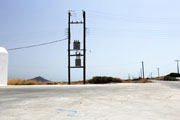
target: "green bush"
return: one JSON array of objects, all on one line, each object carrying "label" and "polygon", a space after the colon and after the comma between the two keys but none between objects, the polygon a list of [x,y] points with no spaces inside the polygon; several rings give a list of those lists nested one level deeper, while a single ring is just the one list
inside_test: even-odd
[{"label": "green bush", "polygon": [[175,77],[180,77],[180,74],[176,73],[171,73],[166,76]]},{"label": "green bush", "polygon": [[165,75],[164,80],[169,81],[177,81],[176,77],[166,76]]},{"label": "green bush", "polygon": [[177,81],[176,77],[180,77],[180,74],[176,73],[171,73],[167,75],[164,77],[164,80],[169,81]]},{"label": "green bush", "polygon": [[104,76],[100,77],[102,76],[98,76],[94,77],[92,79],[88,80],[89,83],[96,84],[100,84],[113,83],[118,83],[122,82],[121,79],[117,78],[108,77]]}]

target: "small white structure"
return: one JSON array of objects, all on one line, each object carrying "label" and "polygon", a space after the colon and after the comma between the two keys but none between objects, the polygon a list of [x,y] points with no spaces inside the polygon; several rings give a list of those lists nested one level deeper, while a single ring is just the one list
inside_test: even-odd
[{"label": "small white structure", "polygon": [[7,86],[8,74],[8,53],[6,49],[2,47],[0,47],[0,86]]},{"label": "small white structure", "polygon": [[180,81],[180,77],[176,77],[176,79]]}]

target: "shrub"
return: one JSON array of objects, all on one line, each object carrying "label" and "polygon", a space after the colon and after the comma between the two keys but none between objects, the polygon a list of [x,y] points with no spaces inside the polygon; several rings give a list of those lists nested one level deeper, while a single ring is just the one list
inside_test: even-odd
[{"label": "shrub", "polygon": [[176,73],[171,73],[166,76],[175,77],[180,77],[180,74]]},{"label": "shrub", "polygon": [[176,77],[166,76],[165,75],[164,80],[171,81],[177,81]]},{"label": "shrub", "polygon": [[118,83],[123,82],[120,80],[122,79],[109,77],[103,76],[104,77],[98,76],[94,77],[92,79],[88,80],[88,83],[96,84],[100,84],[113,83]]},{"label": "shrub", "polygon": [[164,77],[164,80],[171,81],[177,81],[176,77],[180,77],[180,74],[176,73],[171,73],[169,74]]}]

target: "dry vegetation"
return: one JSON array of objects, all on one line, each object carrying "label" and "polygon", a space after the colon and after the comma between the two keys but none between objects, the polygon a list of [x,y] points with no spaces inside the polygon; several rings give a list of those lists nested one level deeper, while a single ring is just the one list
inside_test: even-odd
[{"label": "dry vegetation", "polygon": [[8,85],[40,85],[40,83],[34,80],[23,80],[19,79],[16,79],[12,80],[8,80]]},{"label": "dry vegetation", "polygon": [[[15,79],[11,79],[13,80],[8,80],[8,85],[67,85],[67,82],[51,82],[53,81],[45,82],[39,82],[35,80],[27,80]],[[75,81],[71,83],[74,85],[83,84],[83,82],[81,81]]]},{"label": "dry vegetation", "polygon": [[114,83],[120,83],[123,81],[119,78],[117,78],[102,76],[97,76],[95,77],[91,78],[93,79],[88,80],[88,83],[95,84],[101,84]]},{"label": "dry vegetation", "polygon": [[138,79],[136,80],[122,80],[122,83],[153,83],[147,79]]},{"label": "dry vegetation", "polygon": [[[150,83],[152,82],[147,80],[149,79],[144,79],[128,80],[123,80],[119,78],[106,77],[104,76],[102,77],[93,77],[92,79],[88,80],[87,79],[87,84],[100,84],[115,83]],[[27,80],[15,79],[11,79],[13,80],[8,80],[8,85],[67,85],[67,82],[50,82],[52,81],[48,82],[39,82],[35,80]],[[83,83],[82,81],[72,81],[74,82],[70,82],[74,85],[84,84]]]},{"label": "dry vegetation", "polygon": [[141,79],[127,80],[123,80],[119,78],[108,77],[104,76],[98,76],[96,77],[91,78],[93,79],[88,80],[88,83],[93,84],[99,84],[114,83],[150,83],[152,82],[147,79]]}]

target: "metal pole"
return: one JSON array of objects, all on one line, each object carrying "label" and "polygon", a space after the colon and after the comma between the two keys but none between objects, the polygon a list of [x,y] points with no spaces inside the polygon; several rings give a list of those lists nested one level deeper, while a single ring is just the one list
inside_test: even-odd
[{"label": "metal pole", "polygon": [[71,37],[70,30],[70,18],[71,14],[69,10],[68,17],[68,83],[70,86],[71,82],[70,69],[70,41]]},{"label": "metal pole", "polygon": [[83,63],[84,61],[83,66],[84,66],[83,73],[83,83],[86,84],[86,14],[84,10],[83,13],[83,38],[84,48],[83,49],[84,53],[84,57],[82,58],[84,58]]}]

